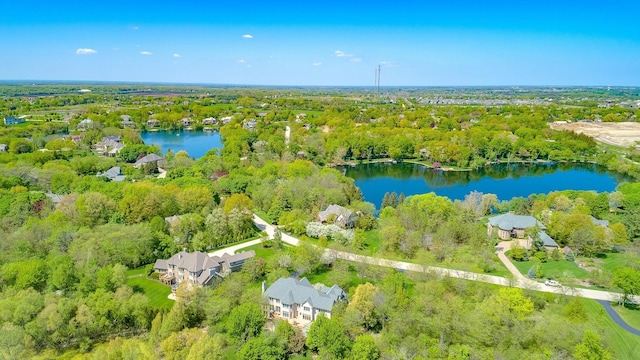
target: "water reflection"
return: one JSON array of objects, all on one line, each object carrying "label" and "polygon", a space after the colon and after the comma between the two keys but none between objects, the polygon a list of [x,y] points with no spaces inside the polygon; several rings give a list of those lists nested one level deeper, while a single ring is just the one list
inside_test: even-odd
[{"label": "water reflection", "polygon": [[386,163],[366,164],[345,168],[346,175],[355,179],[356,185],[360,187],[366,200],[379,206],[385,192],[403,192],[407,195],[431,192],[454,199],[463,199],[465,195],[474,190],[486,193],[495,193],[499,199],[506,200],[516,196],[527,196],[533,193],[547,193],[553,191],[574,189],[579,190],[612,191],[625,178],[621,175],[608,172],[604,167],[594,164],[572,163],[554,163],[520,164],[500,164],[484,167],[474,171],[446,171],[430,169],[420,165],[405,163],[392,164]]}]

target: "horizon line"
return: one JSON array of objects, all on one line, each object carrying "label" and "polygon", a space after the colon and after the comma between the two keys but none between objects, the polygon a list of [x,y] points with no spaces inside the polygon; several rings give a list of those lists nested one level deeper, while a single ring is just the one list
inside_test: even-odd
[{"label": "horizon line", "polygon": [[[0,84],[33,85],[53,84],[66,85],[103,85],[107,84],[116,85],[152,85],[157,86],[162,85],[185,86],[222,87],[240,87],[281,88],[353,88],[376,89],[377,85],[296,85],[252,84],[230,83],[188,82],[139,81],[123,80],[55,80],[31,79],[0,79]],[[640,85],[580,85],[558,84],[553,85],[517,84],[503,85],[380,85],[380,89],[389,88],[617,88],[639,88]]]}]

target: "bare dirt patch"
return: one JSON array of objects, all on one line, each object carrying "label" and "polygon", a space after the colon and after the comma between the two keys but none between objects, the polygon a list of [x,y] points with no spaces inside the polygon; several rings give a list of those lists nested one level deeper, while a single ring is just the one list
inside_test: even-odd
[{"label": "bare dirt patch", "polygon": [[566,131],[572,131],[577,133],[584,134],[597,140],[611,145],[624,147],[635,146],[640,140],[640,123],[632,122],[607,123],[601,122],[575,122],[577,123],[555,124],[550,125],[552,129]]}]

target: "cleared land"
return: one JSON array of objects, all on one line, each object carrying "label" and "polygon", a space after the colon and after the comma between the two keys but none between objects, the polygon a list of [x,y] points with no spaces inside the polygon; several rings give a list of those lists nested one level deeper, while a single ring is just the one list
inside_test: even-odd
[{"label": "cleared land", "polygon": [[592,137],[596,140],[611,145],[624,147],[635,146],[640,142],[640,123],[632,122],[621,122],[617,123],[603,122],[574,122],[576,123],[556,124],[550,124],[552,129],[567,131],[571,131]]}]

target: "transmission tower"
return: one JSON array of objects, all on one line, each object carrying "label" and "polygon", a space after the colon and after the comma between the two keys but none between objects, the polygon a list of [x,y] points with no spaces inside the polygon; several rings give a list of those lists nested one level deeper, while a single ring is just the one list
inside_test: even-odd
[{"label": "transmission tower", "polygon": [[379,65],[375,72],[375,81],[376,93],[378,93],[379,95],[380,87],[380,80],[381,66]]}]

